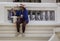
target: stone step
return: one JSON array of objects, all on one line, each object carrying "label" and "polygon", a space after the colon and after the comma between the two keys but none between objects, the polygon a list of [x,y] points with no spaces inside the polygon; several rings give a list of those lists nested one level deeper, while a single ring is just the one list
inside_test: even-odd
[{"label": "stone step", "polygon": [[4,37],[6,38],[2,37],[1,36],[0,40],[23,40],[21,39],[26,40],[47,40],[51,37]]},{"label": "stone step", "polygon": [[[29,26],[25,28],[30,28],[28,29],[33,28],[39,29],[37,28],[42,29],[52,29],[52,27],[43,27],[35,26],[31,27],[33,26]],[[6,26],[2,25],[4,26],[0,26],[0,28],[16,28],[16,26],[12,26],[8,25],[10,26]]]},{"label": "stone step", "polygon": [[51,37],[4,37],[6,38],[2,37],[1,36],[0,41],[2,40],[2,41],[6,40],[5,41],[7,40],[10,41],[15,41],[13,40],[18,41],[29,41],[27,40],[32,41],[49,41],[47,40]]},{"label": "stone step", "polygon": [[56,32],[56,34],[60,39],[60,32]]},{"label": "stone step", "polygon": [[47,40],[0,40],[1,41],[49,41]]},{"label": "stone step", "polygon": [[[41,30],[48,31],[46,30],[50,31],[51,30],[52,31],[54,29],[47,27],[49,28],[41,27],[26,27],[26,30]],[[10,26],[5,27],[1,26],[3,27],[0,26],[0,31],[3,30],[16,30],[16,27],[8,27]],[[22,29],[22,28],[21,27],[21,29]]]},{"label": "stone step", "polygon": [[[52,34],[54,32],[50,31],[36,31],[32,30],[34,31],[25,31],[26,34]],[[13,34],[17,32],[18,31],[0,31],[0,34]]]},{"label": "stone step", "polygon": [[[53,35],[51,34],[25,34],[25,37],[51,37]],[[15,37],[16,34],[0,34],[0,37]],[[19,35],[19,36],[20,37],[22,34]],[[9,33],[9,32],[8,31],[8,33]]]}]

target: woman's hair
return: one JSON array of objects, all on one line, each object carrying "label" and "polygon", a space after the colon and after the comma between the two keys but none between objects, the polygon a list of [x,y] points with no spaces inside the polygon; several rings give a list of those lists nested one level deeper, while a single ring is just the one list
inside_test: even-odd
[{"label": "woman's hair", "polygon": [[25,7],[21,6],[19,7],[22,8],[25,10]]}]

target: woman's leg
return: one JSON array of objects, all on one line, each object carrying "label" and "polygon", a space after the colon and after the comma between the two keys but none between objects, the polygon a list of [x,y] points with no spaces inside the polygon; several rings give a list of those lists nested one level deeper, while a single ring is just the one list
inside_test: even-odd
[{"label": "woman's leg", "polygon": [[21,25],[20,19],[17,19],[16,24],[17,32],[20,32],[20,23]]},{"label": "woman's leg", "polygon": [[22,24],[22,33],[25,33],[26,24],[25,20]]},{"label": "woman's leg", "polygon": [[20,24],[21,23],[17,22],[16,23],[17,32],[20,32]]}]

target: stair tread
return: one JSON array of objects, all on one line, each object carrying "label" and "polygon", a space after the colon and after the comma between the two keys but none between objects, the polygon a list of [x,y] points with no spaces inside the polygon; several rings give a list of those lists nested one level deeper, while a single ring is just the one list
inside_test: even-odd
[{"label": "stair tread", "polygon": [[16,40],[16,39],[19,40],[23,40],[21,39],[26,40],[31,40],[29,39],[34,40],[47,40],[51,37],[46,38],[48,37],[39,37],[41,38],[37,37],[38,38],[34,37],[4,37],[6,38],[2,37],[4,38],[0,38],[0,40],[11,40],[9,39],[13,40],[11,39]]},{"label": "stair tread", "polygon": [[[51,31],[25,31],[25,33],[37,34],[49,34],[53,32]],[[1,34],[7,33],[8,34],[16,33],[16,31],[0,31],[0,35]],[[8,33],[8,32],[9,32],[10,33]]]},{"label": "stair tread", "polygon": [[[52,34],[25,34],[25,37],[51,37]],[[15,37],[16,34],[0,34],[0,37]],[[19,36],[21,36],[20,34]]]},{"label": "stair tread", "polygon": [[0,40],[1,41],[49,41],[47,40]]},{"label": "stair tread", "polygon": [[[28,29],[53,29],[50,27],[25,27]],[[9,28],[9,29],[12,28],[13,29],[17,27],[15,26],[10,26],[12,27],[8,26],[0,26],[0,28],[4,28],[2,29]]]}]

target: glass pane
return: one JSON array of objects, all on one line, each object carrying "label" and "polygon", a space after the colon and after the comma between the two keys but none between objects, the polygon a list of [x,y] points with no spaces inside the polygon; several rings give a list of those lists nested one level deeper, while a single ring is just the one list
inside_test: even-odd
[{"label": "glass pane", "polygon": [[59,3],[60,1],[60,0],[56,0],[56,3]]},{"label": "glass pane", "polygon": [[15,0],[12,2],[19,2],[19,0]]},{"label": "glass pane", "polygon": [[14,2],[41,2],[41,0],[14,0]]},{"label": "glass pane", "polygon": [[41,0],[35,0],[35,2],[41,2]]},{"label": "glass pane", "polygon": [[38,2],[41,2],[41,0],[38,0]]},{"label": "glass pane", "polygon": [[19,0],[19,2],[23,2],[23,0]]}]

